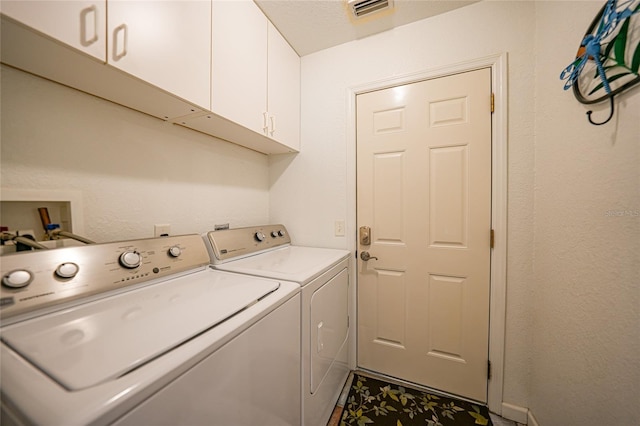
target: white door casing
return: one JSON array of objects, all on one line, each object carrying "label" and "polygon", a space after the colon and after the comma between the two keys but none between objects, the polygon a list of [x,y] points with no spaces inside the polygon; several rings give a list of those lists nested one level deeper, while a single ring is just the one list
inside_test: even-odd
[{"label": "white door casing", "polygon": [[357,117],[358,226],[371,226],[371,244],[361,244],[358,249],[378,258],[365,262],[359,259],[358,296],[358,366],[481,401],[487,401],[487,375],[489,315],[491,200],[491,69],[484,69],[358,95]]}]

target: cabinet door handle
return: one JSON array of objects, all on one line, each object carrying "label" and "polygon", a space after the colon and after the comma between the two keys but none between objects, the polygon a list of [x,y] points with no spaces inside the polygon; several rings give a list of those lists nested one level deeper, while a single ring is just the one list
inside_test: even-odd
[{"label": "cabinet door handle", "polygon": [[[127,25],[123,23],[115,28],[113,31],[113,58],[116,62],[127,55],[128,37],[128,29]],[[122,39],[120,42],[120,36],[121,35]]]},{"label": "cabinet door handle", "polygon": [[270,118],[271,126],[270,135],[273,136],[276,130],[276,121],[275,116],[271,115]]},{"label": "cabinet door handle", "polygon": [[263,131],[266,136],[268,133],[268,127],[269,129],[268,121],[269,119],[268,112],[264,111],[266,112],[263,112]]},{"label": "cabinet door handle", "polygon": [[[97,9],[95,5],[93,5],[88,7],[81,10],[80,15],[80,29],[81,45],[86,47],[94,43],[98,40],[97,25],[98,27],[97,13]],[[89,35],[90,31],[88,30],[91,29],[92,36]],[[93,17],[92,23],[91,21],[90,17]]]}]

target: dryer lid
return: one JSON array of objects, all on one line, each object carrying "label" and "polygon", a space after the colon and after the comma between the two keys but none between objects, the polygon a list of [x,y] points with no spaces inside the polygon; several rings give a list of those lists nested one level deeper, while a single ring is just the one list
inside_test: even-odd
[{"label": "dryer lid", "polygon": [[278,288],[280,284],[276,281],[236,275],[210,269],[145,287],[12,325],[2,330],[1,340],[70,391],[90,387],[122,376],[205,331],[219,324]]},{"label": "dryer lid", "polygon": [[337,249],[333,249],[299,246],[285,246],[274,250],[222,264],[214,265],[216,269],[245,274],[295,282],[304,286],[349,256],[349,251]]}]

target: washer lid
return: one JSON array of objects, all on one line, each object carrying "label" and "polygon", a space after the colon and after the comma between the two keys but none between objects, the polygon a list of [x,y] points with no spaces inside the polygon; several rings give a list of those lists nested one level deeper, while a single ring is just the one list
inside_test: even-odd
[{"label": "washer lid", "polygon": [[266,295],[278,289],[280,284],[276,281],[235,275],[209,269],[103,299],[10,326],[2,330],[2,341],[7,344],[67,389],[77,390],[93,386],[119,377],[168,351],[189,339],[224,321]]},{"label": "washer lid", "polygon": [[330,268],[349,256],[349,251],[345,250],[298,246],[286,246],[281,248],[221,264],[214,265],[215,269],[245,274],[295,282],[304,286]]}]

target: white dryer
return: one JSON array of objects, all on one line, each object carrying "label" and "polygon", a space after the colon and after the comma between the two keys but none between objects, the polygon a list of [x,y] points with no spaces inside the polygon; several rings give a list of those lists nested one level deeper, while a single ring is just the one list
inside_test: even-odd
[{"label": "white dryer", "polygon": [[1,421],[3,425],[25,424],[52,425],[177,425],[181,424],[298,426],[301,422],[300,399],[300,303],[299,286],[286,282],[216,271],[209,267],[210,259],[200,234],[100,244],[10,255],[2,258],[2,286],[0,290]]},{"label": "white dryer", "polygon": [[329,419],[349,372],[349,282],[350,252],[346,250],[296,246],[291,244],[290,236],[283,225],[267,225],[261,226],[212,231],[204,236],[214,268],[230,272],[293,282],[301,286],[302,378],[302,416],[304,426],[326,425]]}]

